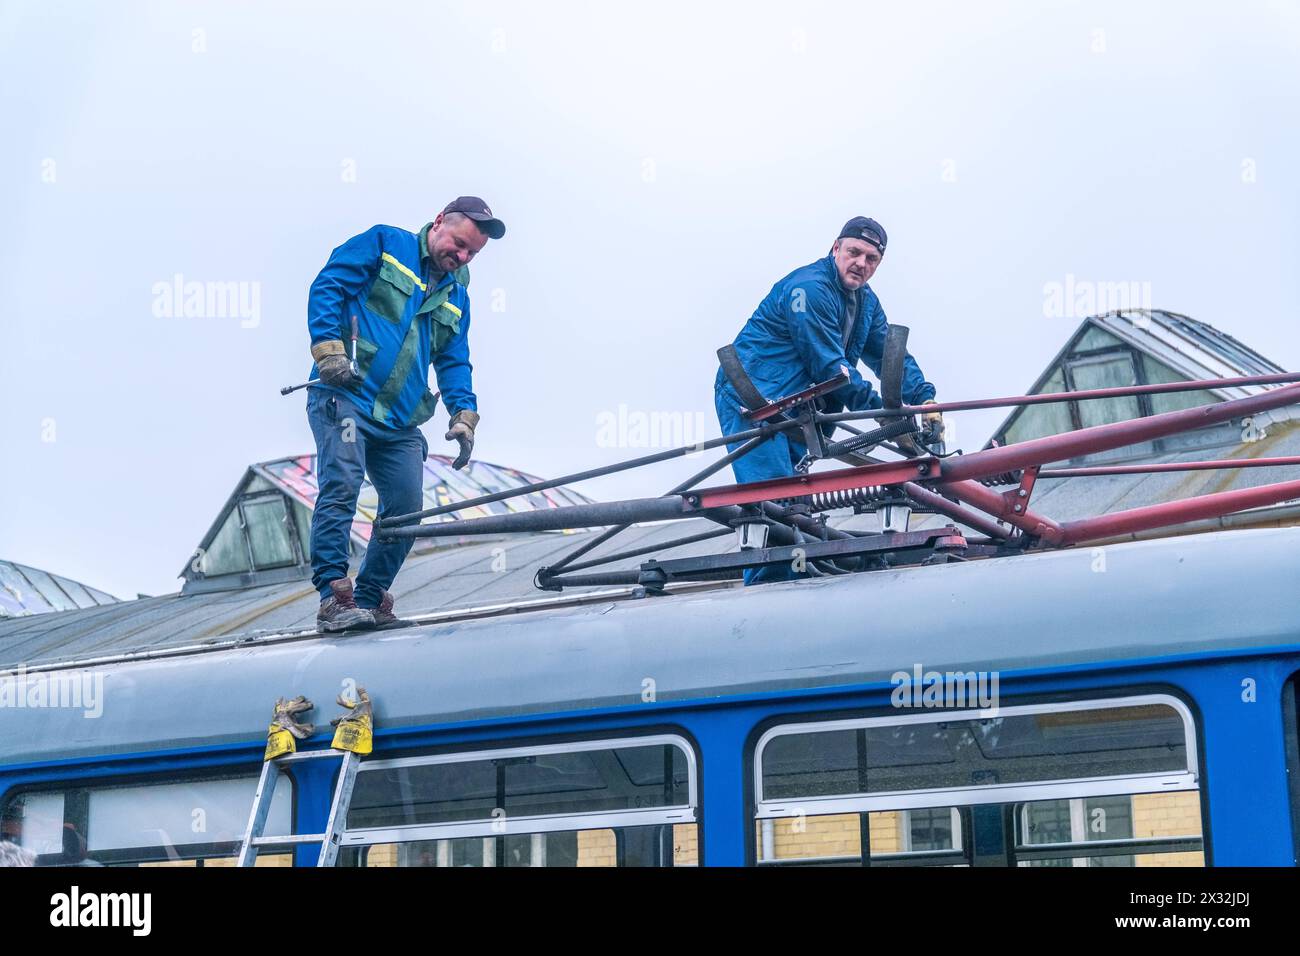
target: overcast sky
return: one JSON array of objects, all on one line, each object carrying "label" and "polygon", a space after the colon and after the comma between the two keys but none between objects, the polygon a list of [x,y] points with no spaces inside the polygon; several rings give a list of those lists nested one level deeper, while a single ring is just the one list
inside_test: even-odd
[{"label": "overcast sky", "polygon": [[[249,463],[314,450],[301,394],[277,394],[309,371],[306,290],[333,247],[378,222],[417,229],[457,194],[481,194],[509,227],[473,264],[471,348],[482,420],[475,456],[549,477],[639,454],[637,416],[674,415],[688,441],[718,435],[712,392],[716,347],[730,341],[777,278],[825,254],[845,219],[870,214],[889,230],[889,252],[872,283],[892,321],[911,326],[911,350],[943,400],[1023,392],[1084,316],[1046,306],[1051,283],[1137,283],[1154,305],[1213,323],[1287,368],[1300,368],[1300,133],[1300,14],[1295,3],[487,3],[92,3],[0,2],[0,288],[4,293],[0,389],[5,458],[0,474],[0,556],[69,576],[122,597],[166,592]],[[660,493],[702,464],[695,459],[582,486],[600,499]],[[164,292],[181,282],[241,282],[245,298],[214,314],[189,315]],[[1003,413],[958,415],[957,445],[982,445]],[[448,449],[443,410],[426,428],[432,450]]]}]

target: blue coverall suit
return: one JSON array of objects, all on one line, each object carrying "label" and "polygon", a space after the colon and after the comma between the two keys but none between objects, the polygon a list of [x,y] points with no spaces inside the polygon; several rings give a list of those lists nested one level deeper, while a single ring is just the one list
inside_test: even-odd
[{"label": "blue coverall suit", "polygon": [[[839,375],[841,366],[849,371],[850,381],[821,399],[823,410],[830,413],[846,410],[868,410],[881,407],[881,399],[856,369],[861,360],[879,376],[889,324],[877,297],[867,284],[853,292],[843,287],[831,255],[787,274],[773,286],[734,341],[737,356],[760,394],[773,401]],[[732,464],[737,482],[745,483],[792,475],[807,449],[794,432],[781,432]],[[715,380],[715,406],[724,436],[755,427],[742,415],[745,407],[720,367]],[[901,396],[909,404],[919,404],[936,396],[935,386],[926,381],[914,358],[906,356]],[[796,574],[783,566],[746,572],[746,583],[792,579]]]},{"label": "blue coverall suit", "polygon": [[[359,320],[356,356],[362,383],[345,389],[323,383],[308,389],[307,410],[317,447],[318,494],[311,527],[313,583],[323,599],[331,597],[329,582],[347,576],[350,531],[364,474],[368,473],[379,497],[379,516],[387,517],[421,510],[427,443],[418,426],[433,417],[438,398],[428,388],[428,367],[434,366],[443,401],[452,416],[463,410],[477,411],[468,346],[470,318],[467,268],[440,274],[428,253],[426,238],[431,222],[417,233],[379,224],[336,248],[310,288],[307,320],[313,346],[332,340],[350,345],[352,316]],[[414,541],[409,538],[386,542],[371,541],[357,576],[354,594],[359,607],[374,608],[394,580]],[[319,377],[314,364],[309,377]]]}]

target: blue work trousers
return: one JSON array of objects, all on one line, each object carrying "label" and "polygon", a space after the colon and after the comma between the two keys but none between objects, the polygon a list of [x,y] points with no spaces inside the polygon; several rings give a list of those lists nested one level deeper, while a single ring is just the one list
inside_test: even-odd
[{"label": "blue work trousers", "polygon": [[[784,431],[777,434],[731,464],[738,484],[795,475],[797,465],[806,453],[806,445],[791,436],[792,431]],[[723,436],[750,430],[756,425],[744,417],[740,400],[730,388],[725,386],[715,386],[715,405]],[[744,577],[745,585],[797,579],[808,576],[806,572],[796,572],[787,564],[745,570]],[[733,451],[743,443],[737,442],[727,444],[728,451]]]},{"label": "blue work trousers", "polygon": [[[427,442],[418,427],[395,428],[374,422],[342,394],[314,387],[308,389],[307,414],[316,441],[318,494],[311,525],[312,581],[323,599],[331,595],[329,582],[348,576],[350,532],[363,480],[367,475],[378,493],[380,518],[420,511],[423,507],[424,462],[428,453]],[[382,592],[390,588],[415,539],[405,538],[387,542],[371,541],[358,572],[354,594],[358,606],[372,609],[380,603]]]}]

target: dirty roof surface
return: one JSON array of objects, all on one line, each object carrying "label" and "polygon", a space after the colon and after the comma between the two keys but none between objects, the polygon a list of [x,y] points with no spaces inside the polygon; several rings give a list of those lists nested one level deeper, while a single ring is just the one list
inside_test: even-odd
[{"label": "dirty roof surface", "polygon": [[[303,580],[242,589],[150,597],[95,608],[21,618],[0,619],[0,668],[168,648],[260,631],[293,631],[314,628],[319,598],[309,581]],[[413,551],[391,588],[399,615],[537,600],[549,596],[532,585],[535,570],[580,545],[592,532],[569,534],[551,533],[495,538],[422,553]],[[702,520],[631,528],[594,553],[614,553],[719,527]],[[732,538],[721,537],[665,552],[674,556],[710,553],[732,547]],[[608,566],[615,569],[637,567],[646,557],[634,557]]]}]

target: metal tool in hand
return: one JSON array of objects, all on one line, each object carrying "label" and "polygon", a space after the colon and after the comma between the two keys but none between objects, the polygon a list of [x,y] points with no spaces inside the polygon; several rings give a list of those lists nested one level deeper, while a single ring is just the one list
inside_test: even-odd
[{"label": "metal tool in hand", "polygon": [[317,378],[304,383],[293,386],[289,386],[283,387],[280,391],[280,395],[287,395],[295,391],[311,386],[320,384],[321,380]]},{"label": "metal tool in hand", "polygon": [[[351,318],[351,338],[350,371],[355,380],[360,381],[362,377],[360,374],[356,356],[357,355],[358,321],[354,314]],[[298,390],[315,385],[321,384],[321,379],[317,378],[298,385],[285,387],[280,390],[281,395],[287,395]]]}]

